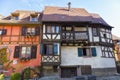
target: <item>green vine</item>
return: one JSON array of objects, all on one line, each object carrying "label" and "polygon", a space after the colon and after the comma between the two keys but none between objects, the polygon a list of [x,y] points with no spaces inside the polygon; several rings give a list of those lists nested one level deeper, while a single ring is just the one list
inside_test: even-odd
[{"label": "green vine", "polygon": [[8,61],[7,58],[6,48],[4,48],[0,50],[0,64],[2,65]]}]

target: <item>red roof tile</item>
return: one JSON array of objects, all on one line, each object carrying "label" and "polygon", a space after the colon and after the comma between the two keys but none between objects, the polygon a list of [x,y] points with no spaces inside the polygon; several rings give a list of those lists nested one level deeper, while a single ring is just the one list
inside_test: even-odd
[{"label": "red roof tile", "polygon": [[92,19],[91,15],[84,9],[82,8],[71,8],[71,9],[69,12],[67,8],[61,7],[52,7],[48,6],[44,8],[46,9],[43,11],[43,14],[42,21],[73,21],[75,22],[78,21],[76,22],[81,21],[91,21]]}]

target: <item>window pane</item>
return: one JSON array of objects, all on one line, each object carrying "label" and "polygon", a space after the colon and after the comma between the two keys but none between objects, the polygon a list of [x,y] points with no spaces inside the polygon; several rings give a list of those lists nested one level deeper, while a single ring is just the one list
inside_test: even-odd
[{"label": "window pane", "polygon": [[46,54],[53,54],[53,45],[46,45]]},{"label": "window pane", "polygon": [[25,57],[26,51],[26,47],[22,47],[21,57]]},{"label": "window pane", "polygon": [[27,47],[26,57],[30,57],[31,53],[31,47]]},{"label": "window pane", "polygon": [[90,56],[90,49],[86,49],[87,56]]},{"label": "window pane", "polygon": [[27,32],[30,33],[31,32],[31,28],[27,28]]},{"label": "window pane", "polygon": [[37,21],[37,18],[36,17],[32,17],[31,20],[32,21]]},{"label": "window pane", "polygon": [[59,33],[59,26],[56,26],[56,33]]},{"label": "window pane", "polygon": [[31,32],[33,36],[34,34],[35,36],[35,28],[32,28]]},{"label": "window pane", "polygon": [[2,30],[0,30],[0,36],[2,34]]},{"label": "window pane", "polygon": [[55,33],[55,26],[52,26],[52,33]]},{"label": "window pane", "polygon": [[97,29],[95,28],[93,28],[93,35],[96,36],[97,36]]},{"label": "window pane", "polygon": [[47,33],[51,33],[51,26],[47,26]]},{"label": "window pane", "polygon": [[75,31],[87,31],[87,29],[82,27],[75,27]]},{"label": "window pane", "polygon": [[66,27],[67,32],[68,31],[71,31],[72,29],[72,27]]},{"label": "window pane", "polygon": [[18,16],[16,16],[15,15],[14,20],[18,20]]}]

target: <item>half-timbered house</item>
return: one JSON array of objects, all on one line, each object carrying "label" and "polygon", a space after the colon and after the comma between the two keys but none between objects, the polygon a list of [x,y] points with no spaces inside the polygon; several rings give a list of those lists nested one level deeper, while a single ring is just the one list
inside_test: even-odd
[{"label": "half-timbered house", "polygon": [[113,52],[113,44],[111,32],[112,28],[112,26],[108,25],[98,14],[92,13],[87,12],[84,8],[71,8],[70,4],[69,3],[68,7],[58,7],[46,6],[43,12],[42,21],[42,31],[41,50],[41,63],[43,70],[43,75],[47,76],[54,75],[59,75],[62,77],[70,77],[84,75],[88,75],[92,74],[97,75],[110,75],[116,73],[116,68]]},{"label": "half-timbered house", "polygon": [[[21,73],[25,68],[30,67],[34,68],[38,66],[40,66],[40,43],[39,45],[40,39],[40,35],[41,37],[40,30],[40,25],[41,27],[40,19],[41,15],[40,12],[29,11],[17,10],[1,20],[0,21],[0,49],[6,48],[7,59],[12,62],[10,66],[15,70],[11,70],[15,72],[19,72]],[[6,73],[8,74],[9,73],[10,75],[11,71],[9,69]]]}]

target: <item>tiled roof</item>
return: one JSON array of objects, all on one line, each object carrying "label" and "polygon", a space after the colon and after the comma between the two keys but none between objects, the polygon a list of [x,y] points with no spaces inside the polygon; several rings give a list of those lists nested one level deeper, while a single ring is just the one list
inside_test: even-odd
[{"label": "tiled roof", "polygon": [[120,37],[118,37],[114,35],[112,35],[112,39],[115,40],[120,40]]},{"label": "tiled roof", "polygon": [[[102,24],[108,26],[109,26],[98,14],[92,13],[87,12],[84,8],[72,8],[71,7],[70,12],[67,7],[60,7],[46,6],[43,12],[39,13],[41,12],[29,11],[21,10],[17,10],[14,12],[10,14],[19,15],[19,19],[18,22],[22,22],[25,21],[29,22],[30,20],[30,15],[33,14],[38,14],[38,21],[41,22],[41,21],[44,22],[50,21],[53,22],[86,22],[97,23]],[[12,15],[10,15],[2,19],[3,20],[2,22],[4,22],[4,20],[12,20],[11,19]],[[12,21],[13,23],[15,20]],[[11,22],[9,21],[7,21],[9,22]]]},{"label": "tiled roof", "polygon": [[67,8],[61,7],[56,7],[46,6],[43,12],[42,22],[43,21],[72,21],[76,22],[81,21],[91,21],[92,19],[92,17],[85,9],[81,8],[71,8],[71,9],[69,12]]},{"label": "tiled roof", "polygon": [[57,22],[61,21],[59,22],[64,21],[79,22],[85,21],[86,22],[96,23],[103,24],[109,26],[98,14],[92,13],[87,12],[84,8],[72,8],[71,7],[70,12],[67,7],[56,7],[46,6],[43,12],[42,22],[43,20],[43,22],[48,21],[57,21]]},{"label": "tiled roof", "polygon": [[91,13],[89,14],[93,17],[92,22],[93,23],[100,23],[105,25],[109,25],[100,17],[100,15],[95,13]]},{"label": "tiled roof", "polygon": [[[30,11],[21,10],[17,10],[14,12],[10,14],[19,14],[19,21],[30,21],[30,15],[33,14],[38,14],[38,20],[40,20],[40,12]],[[10,15],[4,18],[2,19],[5,20],[11,20],[12,15]]]}]

